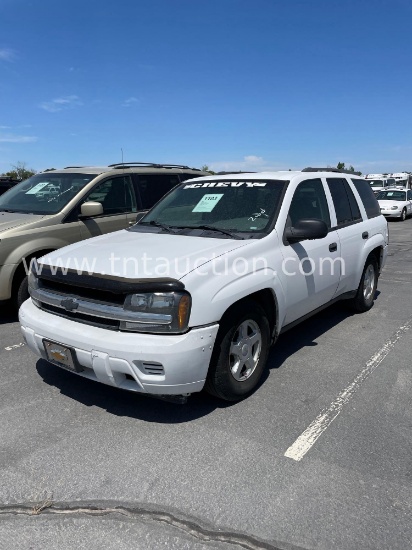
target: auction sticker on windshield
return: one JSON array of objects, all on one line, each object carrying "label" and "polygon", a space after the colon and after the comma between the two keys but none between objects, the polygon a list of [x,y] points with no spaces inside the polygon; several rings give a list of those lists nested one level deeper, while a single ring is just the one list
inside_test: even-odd
[{"label": "auction sticker on windshield", "polygon": [[26,194],[35,194],[49,184],[49,182],[42,182],[44,183],[39,183],[37,184],[28,191],[27,190]]},{"label": "auction sticker on windshield", "polygon": [[211,212],[219,201],[223,196],[223,194],[205,194],[202,198],[194,208],[191,212]]}]

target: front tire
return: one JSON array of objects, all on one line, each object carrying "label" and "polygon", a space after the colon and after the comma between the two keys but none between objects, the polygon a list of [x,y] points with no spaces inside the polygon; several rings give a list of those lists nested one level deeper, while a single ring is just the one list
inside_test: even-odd
[{"label": "front tire", "polygon": [[406,220],[407,214],[406,208],[404,208],[401,213],[400,221],[402,221],[402,222]]},{"label": "front tire", "polygon": [[15,304],[17,309],[19,309],[22,304],[30,297],[28,287],[28,278],[29,277],[25,276],[19,282],[17,287],[17,291],[15,295]]},{"label": "front tire", "polygon": [[365,264],[359,286],[355,297],[352,304],[354,310],[358,312],[366,312],[372,308],[376,292],[378,280],[378,275],[379,273],[377,261],[375,256],[369,256]]},{"label": "front tire", "polygon": [[236,305],[227,317],[223,319],[217,338],[205,386],[207,392],[226,401],[239,401],[253,392],[261,378],[266,363],[270,345],[270,332],[269,323],[265,312],[261,306],[252,300],[249,300]]}]

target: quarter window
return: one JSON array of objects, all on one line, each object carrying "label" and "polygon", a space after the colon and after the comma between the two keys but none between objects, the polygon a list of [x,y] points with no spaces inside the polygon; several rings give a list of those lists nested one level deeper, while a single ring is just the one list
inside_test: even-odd
[{"label": "quarter window", "polygon": [[368,218],[378,217],[381,214],[379,204],[372,190],[366,181],[361,179],[351,179],[364,205]]},{"label": "quarter window", "polygon": [[353,193],[346,179],[342,178],[327,178],[327,183],[333,199],[337,220],[337,226],[339,227],[361,221],[362,219],[358,205]]}]

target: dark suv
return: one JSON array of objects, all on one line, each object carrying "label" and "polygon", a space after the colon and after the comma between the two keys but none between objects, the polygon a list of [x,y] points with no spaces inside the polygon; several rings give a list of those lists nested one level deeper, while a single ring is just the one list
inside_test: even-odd
[{"label": "dark suv", "polygon": [[20,182],[20,180],[14,179],[10,177],[6,176],[0,176],[0,195],[4,194],[7,191]]}]

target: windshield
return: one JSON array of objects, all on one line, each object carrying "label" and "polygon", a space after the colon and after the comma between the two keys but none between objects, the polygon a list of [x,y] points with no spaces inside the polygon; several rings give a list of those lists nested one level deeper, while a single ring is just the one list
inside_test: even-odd
[{"label": "windshield", "polygon": [[381,191],[377,196],[377,200],[388,200],[401,201],[405,201],[406,199],[406,193],[401,191]]},{"label": "windshield", "polygon": [[0,211],[9,211],[23,213],[43,214],[44,215],[57,213],[88,183],[97,176],[97,174],[65,173],[45,173],[41,174],[37,174],[17,185],[0,197]]},{"label": "windshield", "polygon": [[254,233],[265,232],[270,226],[274,218],[286,182],[270,180],[239,181],[233,180],[218,180],[185,184],[175,189],[151,210],[140,223],[145,224],[162,224],[175,228],[200,228],[206,225],[210,228],[221,229],[233,232],[248,233]]},{"label": "windshield", "polygon": [[383,187],[384,185],[382,180],[370,180],[369,183],[370,186],[379,187]]}]

